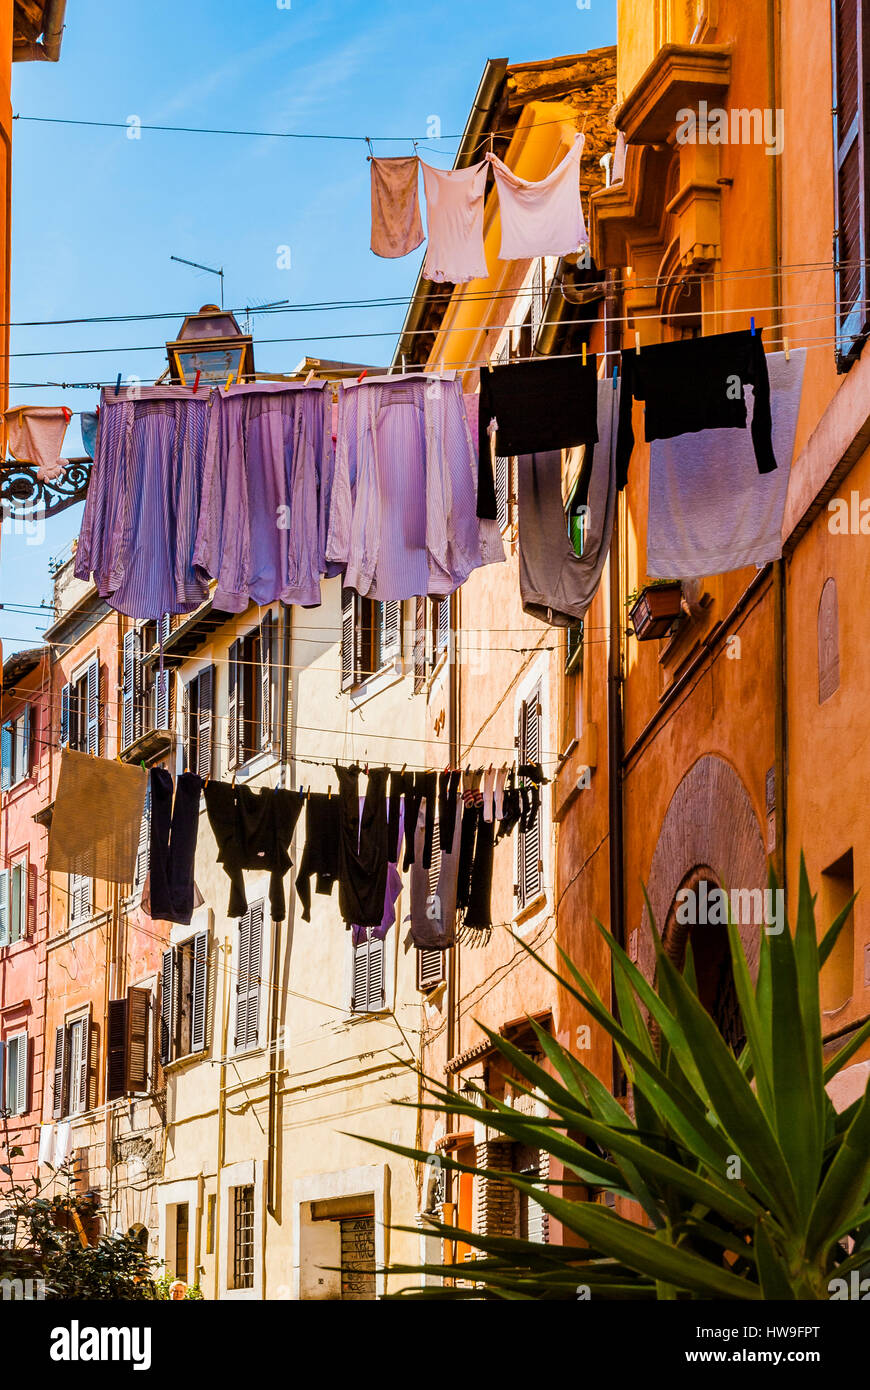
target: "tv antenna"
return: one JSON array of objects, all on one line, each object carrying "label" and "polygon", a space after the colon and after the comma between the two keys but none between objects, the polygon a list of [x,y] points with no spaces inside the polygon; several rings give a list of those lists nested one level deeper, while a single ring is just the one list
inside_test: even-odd
[{"label": "tv antenna", "polygon": [[255,312],[272,310],[289,305],[291,301],[287,298],[280,301],[247,305],[245,309],[245,326],[243,331],[247,334],[252,335],[252,325],[253,315]]},{"label": "tv antenna", "polygon": [[220,308],[224,309],[224,271],[223,267],[218,269],[175,256],[171,254],[170,259],[201,270],[218,275],[220,278]]}]

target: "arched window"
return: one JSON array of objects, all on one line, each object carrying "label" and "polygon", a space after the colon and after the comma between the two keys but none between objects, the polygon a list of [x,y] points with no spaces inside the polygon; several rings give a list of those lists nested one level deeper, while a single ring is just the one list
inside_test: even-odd
[{"label": "arched window", "polygon": [[722,1037],[733,1051],[739,1052],[746,1040],[737,998],[726,923],[718,919],[725,914],[718,910],[719,884],[715,874],[706,865],[695,869],[684,881],[676,895],[668,916],[663,935],[664,950],[679,971],[685,968],[687,948],[691,945],[699,999],[713,1019]]}]

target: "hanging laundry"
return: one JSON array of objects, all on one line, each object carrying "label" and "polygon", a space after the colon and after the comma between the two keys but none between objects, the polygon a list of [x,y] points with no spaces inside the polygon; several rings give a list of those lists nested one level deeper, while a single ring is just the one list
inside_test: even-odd
[{"label": "hanging laundry", "polygon": [[509,772],[502,791],[502,803],[501,814],[498,818],[498,831],[496,837],[496,843],[510,835],[515,827],[521,820],[523,809],[520,789],[516,785],[516,770],[512,767]]},{"label": "hanging laundry", "polygon": [[439,774],[438,785],[439,844],[442,854],[452,852],[455,814],[459,801],[459,790],[461,775],[458,770],[448,770]]},{"label": "hanging laundry", "polygon": [[329,896],[340,873],[341,808],[339,798],[328,793],[308,793],[306,797],[306,832],[304,848],[296,880],[296,890],[303,908],[302,921],[310,921],[311,897],[310,878],[315,875],[316,891],[319,895]]},{"label": "hanging laundry", "polygon": [[422,273],[423,277],[438,283],[463,284],[488,275],[483,236],[487,162],[483,161],[462,169],[440,170],[421,161],[427,206],[428,247]]},{"label": "hanging laundry", "polygon": [[481,396],[479,392],[463,394],[463,399],[472,439],[477,441],[477,515],[482,521],[497,522],[499,513],[496,495],[492,445],[488,433],[481,443],[480,418],[480,408]]},{"label": "hanging laundry", "polygon": [[780,465],[773,473],[759,473],[750,434],[745,430],[713,430],[675,439],[655,441],[650,449],[650,480],[647,537],[647,574],[652,577],[697,578],[754,565],[760,567],[782,555],[782,529],[806,360],[806,349],[792,350],[788,362],[783,352],[772,354],[767,359],[771,395],[772,443]]},{"label": "hanging laundry", "polygon": [[419,161],[416,156],[391,158],[370,157],[371,179],[371,217],[372,221],[371,250],[380,257],[389,258],[403,257],[421,245],[424,235],[420,213],[418,189],[419,175]]},{"label": "hanging laundry", "polygon": [[758,473],[772,472],[777,465],[771,439],[770,393],[767,361],[762,342],[762,329],[746,330],[646,347],[638,354],[633,348],[622,352],[622,385],[616,459],[618,490],[625,486],[634,438],[632,415],[632,398],[645,401],[645,439],[649,442],[712,429],[746,429],[747,415],[744,387],[754,387],[754,405],[751,433]]},{"label": "hanging laundry", "polygon": [[308,606],[320,605],[320,577],[326,572],[325,543],[334,459],[331,432],[331,389],[328,382],[316,381],[309,385],[274,383],[236,385],[213,393],[203,471],[201,502],[193,556],[195,571],[202,582],[215,578],[214,607],[226,612],[243,612],[251,601],[264,606],[276,600]]},{"label": "hanging laundry", "polygon": [[281,923],[287,914],[283,879],[292,863],[289,848],[302,807],[303,795],[284,789],[254,791],[246,786],[234,787],[230,784],[207,780],[204,791],[208,818],[218,846],[218,862],[223,865],[231,885],[227,916],[242,917],[248,909],[244,880],[244,870],[270,870],[269,896],[272,921]]},{"label": "hanging laundry", "polygon": [[[478,431],[481,456],[491,448],[500,457],[544,452],[597,442],[598,438],[598,403],[600,397],[596,355],[590,355],[585,366],[580,357],[555,357],[482,369],[480,375],[480,397]],[[490,446],[490,433],[493,419],[496,423]]]},{"label": "hanging laundry", "polygon": [[20,406],[7,410],[4,415],[10,452],[18,462],[36,465],[36,477],[41,481],[50,481],[60,476],[66,467],[67,460],[59,457],[66,431],[72,412],[65,407]]},{"label": "hanging laundry", "polygon": [[518,456],[518,526],[520,589],[524,611],[545,623],[563,627],[572,626],[584,618],[597,591],[610,546],[616,502],[615,438],[618,415],[618,392],[614,391],[610,380],[597,382],[599,443],[588,445],[582,476],[588,479],[585,503],[587,510],[582,556],[577,554],[568,533],[562,490],[562,456],[557,450]]},{"label": "hanging laundry", "polygon": [[457,904],[462,924],[462,934],[465,940],[484,944],[490,938],[492,925],[491,910],[491,897],[495,835],[494,822],[484,820],[482,795],[478,792],[478,800],[466,800],[462,815],[460,835],[460,853],[458,869]]},{"label": "hanging laundry", "polygon": [[541,257],[546,255],[563,256],[572,254],[589,241],[583,216],[579,185],[580,161],[586,137],[578,132],[571,147],[557,166],[541,181],[531,181],[520,178],[493,152],[484,157],[492,166],[498,191],[502,233],[500,256],[501,260],[518,260]]},{"label": "hanging laundry", "polygon": [[134,880],[147,783],[147,774],[144,768],[75,751],[65,747],[62,751],[60,773],[50,828],[46,867],[47,872],[65,872],[122,884],[132,884]]},{"label": "hanging laundry", "polygon": [[340,387],[338,443],[327,548],[328,561],[346,566],[345,585],[372,599],[396,601],[418,596],[446,597],[462,584],[476,567],[505,560],[502,540],[496,525],[477,518],[474,448],[458,379],[414,374],[366,379]]},{"label": "hanging laundry", "polygon": [[115,396],[113,390],[102,391],[101,419],[74,569],[77,578],[87,580],[93,575],[99,595],[112,607],[132,618],[159,620],[165,614],[191,613],[208,595],[208,583],[193,568],[193,550],[199,513],[210,392],[196,394],[182,386],[142,386]]},{"label": "hanging laundry", "polygon": [[199,824],[200,799],[203,783],[195,773],[183,772],[178,777],[173,796],[173,779],[167,768],[151,768],[149,785],[150,813],[148,894],[147,914],[153,919],[189,925],[195,906],[194,864]]},{"label": "hanging laundry", "polygon": [[461,837],[460,828],[463,807],[460,798],[454,797],[446,819],[439,817],[438,832],[445,842],[440,851],[437,876],[423,866],[423,843],[425,836],[425,812],[421,809],[417,825],[417,847],[410,877],[410,909],[411,937],[416,949],[445,950],[454,945],[457,893]]},{"label": "hanging laundry", "polygon": [[401,836],[399,825],[399,803],[402,798],[405,832],[405,852],[403,868],[407,871],[415,861],[416,843],[410,827],[415,826],[421,805],[425,802],[424,813],[425,831],[423,841],[424,867],[428,870],[431,864],[437,797],[437,776],[435,772],[418,771],[414,773],[391,772],[388,817],[388,855],[391,863],[397,863]]},{"label": "hanging laundry", "polygon": [[58,1123],[56,1128],[53,1167],[57,1170],[66,1164],[70,1151],[71,1123],[68,1119]]},{"label": "hanging laundry", "polygon": [[387,843],[388,831],[386,789],[390,768],[370,768],[362,815],[359,810],[359,784],[360,768],[355,765],[349,768],[336,767],[339,784],[340,818],[339,855],[339,907],[345,923],[366,927],[376,926],[382,919],[388,872]]},{"label": "hanging laundry", "polygon": [[491,765],[483,775],[483,819],[490,822],[494,820],[494,801],[496,774],[495,766]]},{"label": "hanging laundry", "polygon": [[52,1163],[55,1139],[54,1124],[42,1122],[39,1128],[38,1152],[37,1159],[39,1165],[48,1165]]},{"label": "hanging laundry", "polygon": [[626,141],[624,132],[618,131],[613,156],[610,175],[610,186],[620,184],[624,181],[626,158]]},{"label": "hanging laundry", "polygon": [[80,425],[84,450],[91,459],[95,458],[96,447],[97,429],[99,421],[99,410],[91,412],[81,412],[80,419]]},{"label": "hanging laundry", "polygon": [[358,946],[371,939],[384,939],[396,918],[396,904],[402,888],[402,879],[396,864],[390,863],[388,867],[387,883],[383,917],[380,924],[372,927],[352,925],[352,935],[353,945]]},{"label": "hanging laundry", "polygon": [[494,819],[497,824],[502,821],[504,812],[504,795],[507,778],[509,770],[507,765],[502,765],[496,772],[494,791]]}]

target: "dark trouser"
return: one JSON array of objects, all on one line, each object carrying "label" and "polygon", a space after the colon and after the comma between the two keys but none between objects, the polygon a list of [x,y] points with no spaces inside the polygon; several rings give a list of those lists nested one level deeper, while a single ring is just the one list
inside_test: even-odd
[{"label": "dark trouser", "polygon": [[190,924],[194,901],[194,864],[199,822],[199,807],[202,782],[196,774],[185,772],[178,776],[173,806],[173,781],[170,773],[164,768],[153,768],[150,773],[150,835],[149,858],[150,890],[150,914],[153,919]]}]

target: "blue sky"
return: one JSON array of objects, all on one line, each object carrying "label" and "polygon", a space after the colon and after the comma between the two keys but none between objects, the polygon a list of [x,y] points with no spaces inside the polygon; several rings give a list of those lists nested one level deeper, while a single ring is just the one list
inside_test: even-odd
[{"label": "blue sky", "polygon": [[[289,299],[293,304],[410,295],[425,248],[398,262],[381,261],[369,251],[369,187],[365,144],[151,132],[131,141],[125,131],[21,122],[14,124],[12,321],[167,312],[166,321],[13,328],[12,353],[108,347],[110,352],[12,358],[11,382],[99,382],[133,374],[152,382],[166,364],[162,343],[175,335],[183,314],[219,297],[219,279],[170,261],[172,254],[224,269],[227,307]],[[60,64],[15,64],[12,109],[21,115],[206,127],[403,137],[375,147],[378,154],[412,153],[411,136],[425,136],[432,116],[440,118],[442,140],[423,139],[422,157],[449,168],[487,58],[521,62],[583,51],[615,40],[615,0],[592,0],[585,10],[574,0],[415,0],[254,0],[107,6],[103,0],[70,0]],[[253,320],[258,369],[290,371],[304,354],[388,363],[404,316],[403,304],[387,308],[261,315]],[[43,537],[3,534],[0,597],[7,604],[35,604],[50,595],[49,558],[62,552],[80,528],[81,506],[47,522]],[[95,408],[98,392],[55,389],[12,389],[9,403],[64,404],[75,410]],[[6,656],[37,637],[50,619],[5,611],[0,626]],[[81,453],[76,418],[67,432],[64,453]],[[278,247],[290,246],[291,269],[278,269]],[[256,339],[281,337],[301,341],[258,345]],[[378,332],[385,337],[333,337]]]}]

